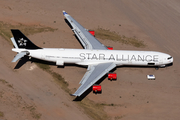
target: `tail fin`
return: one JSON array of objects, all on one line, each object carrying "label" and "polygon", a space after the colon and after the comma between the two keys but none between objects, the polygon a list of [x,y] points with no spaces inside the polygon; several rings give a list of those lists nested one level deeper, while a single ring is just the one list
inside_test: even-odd
[{"label": "tail fin", "polygon": [[33,43],[19,30],[15,29],[11,29],[11,31],[14,37],[14,40],[12,37],[11,39],[13,43],[15,48],[19,48],[32,49],[41,49],[41,48],[37,46]]}]

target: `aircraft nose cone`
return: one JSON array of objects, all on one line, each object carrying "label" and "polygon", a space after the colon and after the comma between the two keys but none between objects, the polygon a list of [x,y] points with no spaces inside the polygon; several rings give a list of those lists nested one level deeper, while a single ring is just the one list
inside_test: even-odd
[{"label": "aircraft nose cone", "polygon": [[168,63],[173,63],[173,56],[172,58],[167,60]]},{"label": "aircraft nose cone", "polygon": [[173,63],[173,58],[172,56],[171,63]]}]

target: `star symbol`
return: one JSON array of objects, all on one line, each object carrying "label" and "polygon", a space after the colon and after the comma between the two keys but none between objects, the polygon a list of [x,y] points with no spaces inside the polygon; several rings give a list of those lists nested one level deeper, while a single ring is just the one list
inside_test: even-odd
[{"label": "star symbol", "polygon": [[21,38],[18,40],[19,46],[26,46],[27,42],[28,41],[23,38]]}]

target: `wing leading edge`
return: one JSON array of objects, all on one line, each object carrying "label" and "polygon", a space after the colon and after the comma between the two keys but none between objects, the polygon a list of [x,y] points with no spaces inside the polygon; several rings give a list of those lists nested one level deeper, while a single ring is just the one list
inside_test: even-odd
[{"label": "wing leading edge", "polygon": [[90,65],[88,68],[86,73],[82,79],[80,83],[81,85],[78,89],[73,95],[76,96],[80,96],[88,89],[93,85],[101,78],[107,73],[111,70],[117,66],[113,63],[111,62],[109,63],[102,63],[95,65]]},{"label": "wing leading edge", "polygon": [[85,49],[94,49],[107,50],[107,47],[105,46],[101,43],[93,36],[82,26],[72,17],[64,11],[63,12],[63,13],[66,18],[71,25],[73,29],[72,29],[73,31],[76,35],[81,43]]}]

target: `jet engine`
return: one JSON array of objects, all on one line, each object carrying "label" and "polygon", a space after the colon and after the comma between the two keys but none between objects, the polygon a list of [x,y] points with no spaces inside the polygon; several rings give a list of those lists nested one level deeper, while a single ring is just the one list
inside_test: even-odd
[{"label": "jet engine", "polygon": [[92,86],[93,92],[93,93],[97,93],[95,94],[100,93],[102,92],[101,85],[94,85]]},{"label": "jet engine", "polygon": [[90,32],[95,38],[95,31],[89,30],[89,34]]},{"label": "jet engine", "polygon": [[111,80],[116,80],[117,78],[117,74],[115,73],[109,73],[108,75],[108,79]]},{"label": "jet engine", "polygon": [[113,47],[107,46],[108,50],[113,50]]}]

